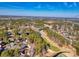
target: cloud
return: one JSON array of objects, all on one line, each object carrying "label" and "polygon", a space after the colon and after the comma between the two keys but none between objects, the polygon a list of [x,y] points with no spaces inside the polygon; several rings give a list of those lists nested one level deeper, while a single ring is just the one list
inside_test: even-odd
[{"label": "cloud", "polygon": [[25,8],[26,7],[15,5],[8,5],[6,6],[10,7],[14,9],[17,9],[24,10]]},{"label": "cloud", "polygon": [[73,3],[68,6],[70,7],[77,7],[77,6],[76,2],[73,2]]},{"label": "cloud", "polygon": [[77,7],[77,3],[75,2],[72,4],[76,7]]},{"label": "cloud", "polygon": [[14,8],[18,8],[20,6],[9,5],[9,6]]},{"label": "cloud", "polygon": [[47,8],[52,10],[52,9],[56,8],[54,6],[50,6],[48,3],[46,6]]},{"label": "cloud", "polygon": [[22,6],[16,5],[6,4],[2,7],[5,8],[5,7],[10,8],[17,8],[15,9],[25,8]]},{"label": "cloud", "polygon": [[64,5],[69,8],[73,7],[73,4],[69,4],[68,2],[65,2]]},{"label": "cloud", "polygon": [[41,4],[38,5],[33,8],[41,9],[39,8],[42,8]]},{"label": "cloud", "polygon": [[67,4],[69,3],[65,2],[64,3],[65,6],[70,8],[74,6],[76,7],[77,6],[76,2],[71,3],[73,4]]},{"label": "cloud", "polygon": [[7,5],[14,8],[22,8],[19,6],[11,5]]},{"label": "cloud", "polygon": [[36,6],[33,8],[42,9],[40,8],[44,9],[43,8],[49,9],[53,9],[53,6],[52,6],[48,4],[44,5],[40,4]]},{"label": "cloud", "polygon": [[68,6],[68,3],[66,2],[63,3],[65,4],[63,5]]},{"label": "cloud", "polygon": [[69,8],[73,7],[73,4],[72,4],[68,6]]}]

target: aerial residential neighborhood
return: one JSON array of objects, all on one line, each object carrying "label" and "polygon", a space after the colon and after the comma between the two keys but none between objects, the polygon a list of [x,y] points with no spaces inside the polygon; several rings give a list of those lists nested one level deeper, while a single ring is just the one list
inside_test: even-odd
[{"label": "aerial residential neighborhood", "polygon": [[[54,55],[60,52],[62,52],[61,55],[62,57],[62,55],[65,56],[78,56],[78,42],[79,36],[78,38],[79,32],[79,23],[78,25],[75,21],[71,20],[73,21],[70,21],[66,20],[68,21],[62,20],[64,21],[60,20],[62,21],[57,20],[53,20],[53,17],[52,20],[27,20],[27,18],[25,19],[21,19],[23,20],[19,19],[15,20],[12,19],[8,21],[9,20],[0,20],[0,56],[10,56],[23,57],[27,57],[42,56],[52,56],[50,57],[56,56]],[[58,57],[60,55],[59,53]]]},{"label": "aerial residential neighborhood", "polygon": [[78,57],[79,55],[79,2],[0,2],[0,57]]}]

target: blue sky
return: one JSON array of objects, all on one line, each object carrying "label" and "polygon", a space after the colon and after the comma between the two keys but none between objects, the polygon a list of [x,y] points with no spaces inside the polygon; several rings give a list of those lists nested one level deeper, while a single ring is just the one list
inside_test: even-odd
[{"label": "blue sky", "polygon": [[79,17],[79,3],[77,2],[0,2],[0,15],[11,15],[24,16],[44,16],[57,17]]}]

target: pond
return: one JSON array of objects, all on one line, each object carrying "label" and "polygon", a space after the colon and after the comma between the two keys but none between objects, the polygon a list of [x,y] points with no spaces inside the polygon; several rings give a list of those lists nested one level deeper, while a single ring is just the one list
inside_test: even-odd
[{"label": "pond", "polygon": [[60,54],[56,57],[68,57],[63,54]]}]

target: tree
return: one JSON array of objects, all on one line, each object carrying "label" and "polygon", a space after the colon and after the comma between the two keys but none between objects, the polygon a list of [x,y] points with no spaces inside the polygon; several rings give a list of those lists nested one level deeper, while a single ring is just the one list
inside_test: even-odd
[{"label": "tree", "polygon": [[11,50],[6,50],[1,53],[1,57],[12,57],[13,55],[14,50],[10,49]]},{"label": "tree", "polygon": [[16,57],[20,56],[20,52],[19,49],[15,49],[14,52],[14,56]]},{"label": "tree", "polygon": [[12,55],[10,55],[8,50],[6,50],[1,53],[1,57],[10,57]]}]

